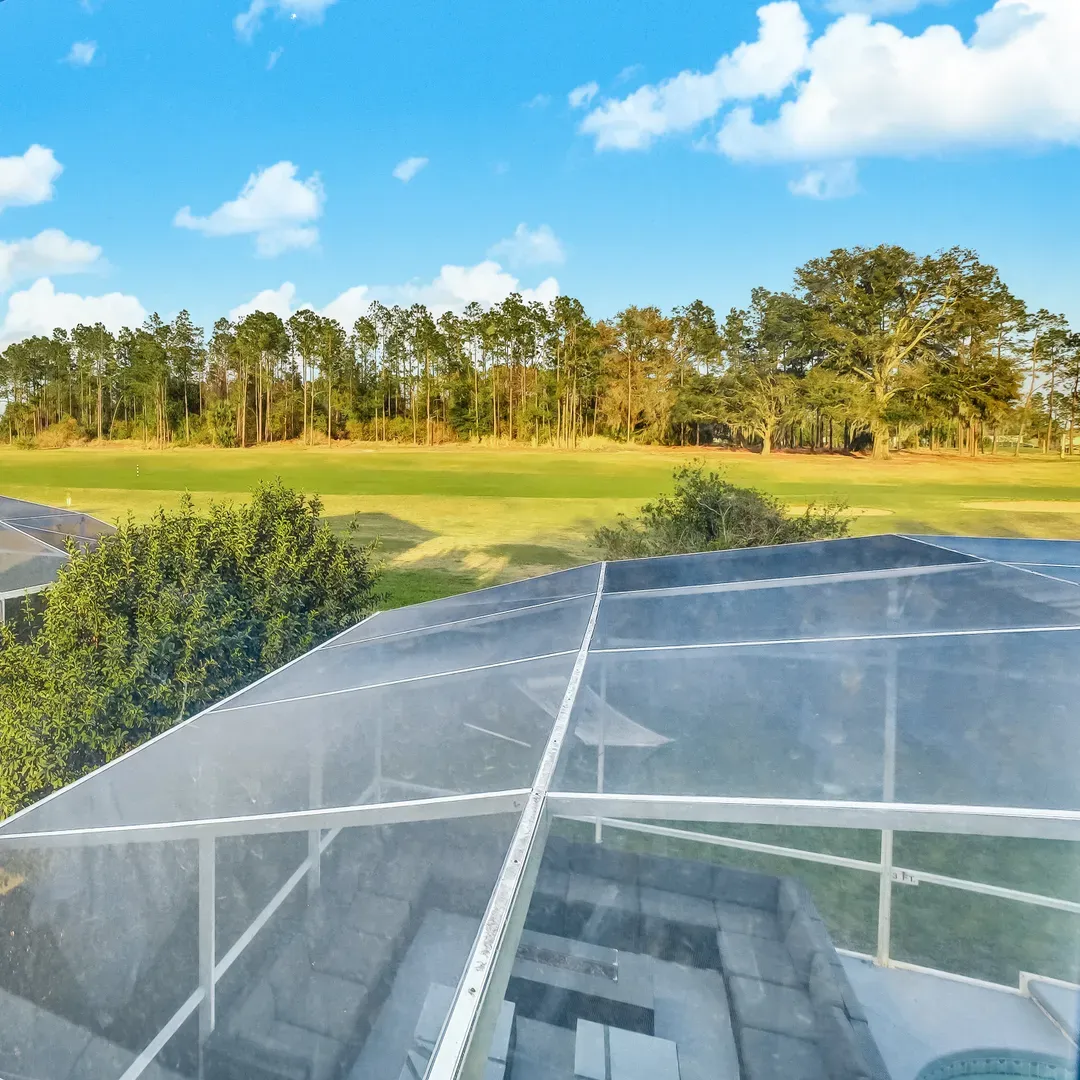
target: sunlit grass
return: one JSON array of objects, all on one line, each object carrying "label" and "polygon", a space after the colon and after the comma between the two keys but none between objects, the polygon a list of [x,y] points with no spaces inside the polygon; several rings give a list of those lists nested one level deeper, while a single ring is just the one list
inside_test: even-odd
[{"label": "sunlit grass", "polygon": [[258,481],[274,477],[321,496],[336,528],[344,529],[352,514],[359,513],[357,536],[363,543],[380,537],[380,556],[388,567],[386,590],[403,601],[543,572],[596,557],[589,540],[596,526],[634,508],[670,486],[673,466],[702,455],[736,481],[762,487],[796,506],[839,499],[858,512],[851,523],[854,534],[900,531],[1060,537],[1080,537],[1080,461],[1033,455],[988,457],[973,461],[953,455],[905,454],[886,462],[837,455],[777,454],[767,457],[747,453],[639,448],[581,452],[468,447],[378,448],[345,444],[314,449],[293,445],[241,450],[186,449],[148,450],[133,446],[37,451],[0,448],[0,492],[84,510],[110,520],[129,514],[145,519],[159,505],[173,505],[185,490],[201,505],[212,499],[242,499]]}]

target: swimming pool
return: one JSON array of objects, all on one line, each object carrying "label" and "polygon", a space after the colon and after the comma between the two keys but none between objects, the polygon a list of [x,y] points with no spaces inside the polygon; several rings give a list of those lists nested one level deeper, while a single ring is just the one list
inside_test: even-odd
[{"label": "swimming pool", "polygon": [[1077,1080],[1076,1066],[1063,1058],[1026,1051],[1003,1049],[986,1049],[966,1051],[947,1055],[932,1062],[919,1071],[916,1080],[1001,1080],[1008,1077],[1032,1080]]}]

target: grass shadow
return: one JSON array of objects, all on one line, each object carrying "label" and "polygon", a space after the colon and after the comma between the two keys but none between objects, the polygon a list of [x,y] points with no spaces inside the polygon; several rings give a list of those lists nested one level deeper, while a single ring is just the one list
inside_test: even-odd
[{"label": "grass shadow", "polygon": [[333,532],[339,536],[352,538],[357,544],[366,545],[378,540],[378,552],[383,555],[397,555],[439,535],[416,524],[383,512],[356,513],[328,516],[324,519]]},{"label": "grass shadow", "polygon": [[582,560],[562,549],[549,545],[504,543],[488,546],[483,549],[486,553],[500,557],[505,557],[512,565],[550,567],[554,569],[561,569],[579,565]]}]

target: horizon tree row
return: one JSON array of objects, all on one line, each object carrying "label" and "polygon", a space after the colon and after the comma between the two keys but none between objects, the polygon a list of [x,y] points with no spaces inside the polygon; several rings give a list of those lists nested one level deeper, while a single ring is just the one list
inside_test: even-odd
[{"label": "horizon tree row", "polygon": [[237,320],[218,319],[208,337],[185,310],[168,323],[155,313],[141,326],[112,333],[99,323],[17,341],[0,353],[0,421],[11,443],[53,445],[80,437],[239,446],[294,440],[310,443],[342,438],[421,444],[487,439],[569,447],[597,434],[631,443],[719,443],[760,448],[871,449],[875,457],[886,457],[891,447],[951,445],[972,456],[1005,436],[1018,452],[1026,437],[1071,450],[1080,408],[1080,338],[1059,315],[1029,309],[974,252],[955,248],[926,257],[886,245],[837,250],[797,268],[789,292],[753,288],[746,308],[732,308],[723,321],[700,299],[665,314],[656,306],[630,306],[608,319],[593,320],[578,300],[562,295],[546,306],[512,294],[500,304],[435,315],[419,303],[406,308],[375,303],[349,328],[306,307],[285,320],[261,310]]}]

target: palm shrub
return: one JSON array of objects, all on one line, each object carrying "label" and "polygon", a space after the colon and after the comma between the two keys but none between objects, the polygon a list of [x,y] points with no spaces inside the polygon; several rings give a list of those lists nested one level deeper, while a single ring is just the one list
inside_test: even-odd
[{"label": "palm shrub", "polygon": [[146,525],[129,520],[87,553],[73,549],[28,640],[19,640],[11,628],[0,627],[0,818],[73,780],[307,650],[371,612],[377,599],[370,551],[333,534],[321,517],[321,503],[275,482],[259,486],[250,502],[238,506],[214,504],[199,514],[188,496],[175,511],[160,510]]},{"label": "palm shrub", "polygon": [[698,461],[674,469],[674,492],[644,505],[634,519],[620,515],[613,525],[601,527],[594,535],[594,542],[609,560],[679,554],[837,538],[849,533],[844,503],[831,503],[821,506],[812,504],[799,514],[791,514],[778,498],[756,489],[733,484],[715,470],[706,471],[705,463]]}]

